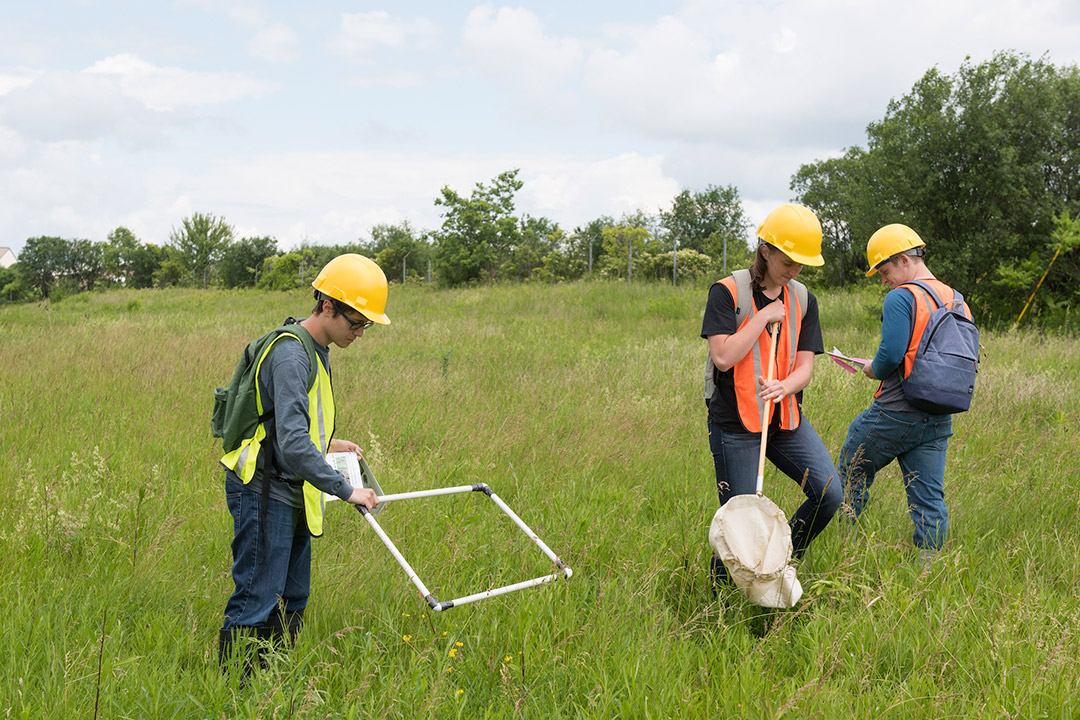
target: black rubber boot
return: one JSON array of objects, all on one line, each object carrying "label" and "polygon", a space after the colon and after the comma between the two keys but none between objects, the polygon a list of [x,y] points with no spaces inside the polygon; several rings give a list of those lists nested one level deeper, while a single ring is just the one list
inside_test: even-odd
[{"label": "black rubber boot", "polygon": [[241,686],[245,684],[250,676],[255,670],[264,666],[264,657],[268,649],[266,643],[255,640],[273,640],[274,633],[272,628],[264,626],[238,626],[233,628],[219,630],[219,663],[223,673],[227,673],[230,667],[238,666],[242,669]]},{"label": "black rubber boot", "polygon": [[290,647],[294,645],[303,623],[303,610],[298,611],[275,611],[267,620],[266,627],[270,629],[273,643],[281,647]]},{"label": "black rubber boot", "polygon": [[733,584],[725,566],[717,555],[712,554],[710,562],[709,577],[710,588],[714,597],[718,594],[718,592],[729,587]]},{"label": "black rubber boot", "polygon": [[286,612],[285,616],[286,626],[288,633],[290,645],[295,645],[298,635],[303,625],[303,610],[298,611]]}]

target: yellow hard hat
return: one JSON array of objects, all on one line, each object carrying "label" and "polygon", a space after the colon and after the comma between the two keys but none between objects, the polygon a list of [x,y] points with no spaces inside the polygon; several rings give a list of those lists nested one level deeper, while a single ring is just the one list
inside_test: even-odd
[{"label": "yellow hard hat", "polygon": [[815,266],[824,266],[824,259],[821,254],[822,239],[823,235],[821,225],[814,213],[803,205],[790,203],[782,205],[770,212],[758,230],[757,235],[763,241],[779,249],[794,261],[804,265]]},{"label": "yellow hard hat", "polygon": [[884,226],[875,232],[870,238],[867,244],[866,254],[870,269],[866,272],[865,277],[870,277],[875,274],[880,266],[896,255],[914,248],[925,246],[924,242],[914,230],[903,224],[896,223]]},{"label": "yellow hard hat", "polygon": [[391,321],[385,314],[388,290],[387,280],[383,272],[374,261],[358,254],[349,253],[337,256],[325,265],[311,285],[323,295],[340,301],[360,312],[369,319],[379,324],[388,325]]}]

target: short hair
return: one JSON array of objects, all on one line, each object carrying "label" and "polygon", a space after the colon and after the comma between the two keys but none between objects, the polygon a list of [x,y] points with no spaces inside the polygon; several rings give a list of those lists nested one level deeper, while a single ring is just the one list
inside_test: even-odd
[{"label": "short hair", "polygon": [[337,315],[338,313],[337,307],[332,298],[317,290],[314,292],[314,296],[317,302],[311,314],[318,315],[322,313],[323,305],[323,301],[330,301],[333,307],[332,308],[333,313],[332,317]]}]

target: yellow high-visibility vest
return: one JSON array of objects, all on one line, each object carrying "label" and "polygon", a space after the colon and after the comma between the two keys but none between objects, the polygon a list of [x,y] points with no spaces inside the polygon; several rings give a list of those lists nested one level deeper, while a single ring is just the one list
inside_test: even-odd
[{"label": "yellow high-visibility vest", "polygon": [[[317,377],[308,392],[309,437],[324,457],[328,451],[328,443],[334,432],[335,410],[330,375],[319,357]],[[243,441],[237,448],[223,456],[220,461],[223,466],[232,471],[246,484],[252,480],[256,470],[258,457],[266,436],[265,423],[259,423],[253,436]],[[312,536],[321,537],[324,513],[324,495],[322,491],[305,481],[302,488],[308,530]],[[261,366],[275,343],[283,337],[290,337],[299,342],[300,338],[292,333],[283,333],[268,344],[258,362],[255,375],[256,381],[256,401],[259,414],[264,414],[257,380]],[[270,482],[269,478],[263,477],[263,482]]]}]

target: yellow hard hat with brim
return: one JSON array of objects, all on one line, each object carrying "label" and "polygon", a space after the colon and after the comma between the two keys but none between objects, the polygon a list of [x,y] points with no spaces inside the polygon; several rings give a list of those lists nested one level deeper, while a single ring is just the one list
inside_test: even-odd
[{"label": "yellow hard hat with brim", "polygon": [[884,226],[875,232],[869,239],[866,251],[867,259],[870,269],[865,273],[865,277],[870,277],[876,273],[881,266],[896,255],[915,248],[925,246],[924,242],[916,232],[908,226],[899,223],[895,223]]},{"label": "yellow hard hat with brim", "polygon": [[790,259],[801,264],[811,266],[824,266],[824,259],[821,252],[823,234],[820,222],[812,211],[802,205],[789,203],[780,206],[769,213],[757,232],[758,238],[785,253]]},{"label": "yellow hard hat with brim", "polygon": [[385,312],[388,290],[388,284],[384,273],[374,261],[358,254],[348,253],[336,257],[326,264],[312,283],[313,287],[324,295],[342,302],[356,310],[375,323],[386,325],[391,323]]}]

